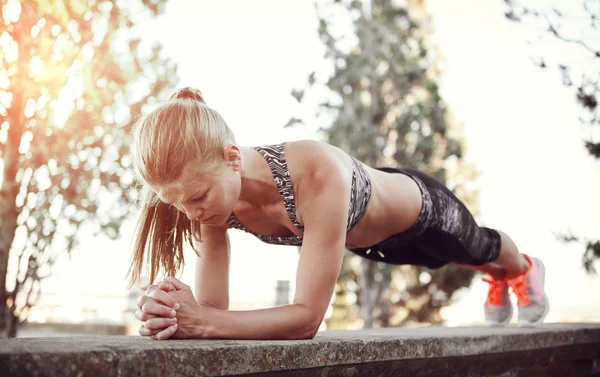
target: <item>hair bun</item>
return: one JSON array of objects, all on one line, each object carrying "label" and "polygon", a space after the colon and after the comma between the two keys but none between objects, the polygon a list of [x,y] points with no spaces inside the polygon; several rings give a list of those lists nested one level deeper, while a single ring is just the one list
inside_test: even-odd
[{"label": "hair bun", "polygon": [[185,87],[175,91],[169,98],[169,100],[180,99],[190,99],[203,103],[205,103],[201,91],[197,89],[190,87]]}]

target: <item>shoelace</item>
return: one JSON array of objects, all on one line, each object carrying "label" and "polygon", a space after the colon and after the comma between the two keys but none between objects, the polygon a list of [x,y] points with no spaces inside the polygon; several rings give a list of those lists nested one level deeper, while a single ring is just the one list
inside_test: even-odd
[{"label": "shoelace", "polygon": [[485,282],[490,284],[488,293],[489,303],[492,305],[500,306],[503,305],[502,297],[504,288],[507,280],[497,280],[488,275],[486,275],[481,279]]},{"label": "shoelace", "polygon": [[527,282],[526,275],[522,275],[508,280],[508,283],[516,297],[517,297],[518,305],[523,306],[532,304],[529,297],[527,288],[528,288]]}]

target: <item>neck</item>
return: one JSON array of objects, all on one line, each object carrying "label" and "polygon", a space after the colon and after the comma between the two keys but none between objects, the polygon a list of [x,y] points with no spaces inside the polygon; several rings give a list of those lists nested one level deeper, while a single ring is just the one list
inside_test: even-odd
[{"label": "neck", "polygon": [[264,163],[264,159],[252,147],[241,147],[242,160],[241,177],[241,187],[239,201],[246,202],[255,205],[260,205],[265,202],[267,190],[266,189],[271,182],[264,179],[260,174],[260,164]]}]

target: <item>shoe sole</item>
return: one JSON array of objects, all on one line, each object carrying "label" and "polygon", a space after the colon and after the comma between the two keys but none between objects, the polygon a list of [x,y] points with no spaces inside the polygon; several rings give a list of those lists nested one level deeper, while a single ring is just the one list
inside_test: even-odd
[{"label": "shoe sole", "polygon": [[503,322],[496,322],[488,321],[484,321],[484,325],[488,327],[504,327],[508,325],[510,321],[511,318],[509,318],[509,319]]},{"label": "shoe sole", "polygon": [[542,323],[546,317],[549,311],[549,302],[545,289],[545,266],[542,261],[538,259],[539,262],[541,267],[542,283],[543,293],[544,291],[545,310],[542,316],[537,320],[533,322],[523,322],[519,321],[518,324],[519,327],[532,327],[538,325]]},{"label": "shoe sole", "polygon": [[513,316],[513,314],[512,305],[510,311],[510,312],[506,319],[504,321],[500,322],[493,321],[489,320],[484,320],[484,325],[490,327],[503,327],[509,324],[509,323]]}]

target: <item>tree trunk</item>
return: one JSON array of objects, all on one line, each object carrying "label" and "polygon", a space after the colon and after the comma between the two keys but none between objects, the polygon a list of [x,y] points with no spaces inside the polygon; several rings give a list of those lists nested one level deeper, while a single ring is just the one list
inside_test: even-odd
[{"label": "tree trunk", "polygon": [[9,339],[10,338],[16,338],[20,322],[18,317],[14,315],[12,310],[7,311],[9,315],[7,318],[6,323],[8,323],[8,328],[6,329],[6,333]]},{"label": "tree trunk", "polygon": [[361,265],[361,273],[359,274],[360,290],[359,294],[360,300],[360,311],[364,324],[364,328],[373,328],[375,317],[373,311],[377,306],[382,296],[382,293],[389,283],[389,279],[385,277],[385,272],[378,268],[378,263],[363,258]]},{"label": "tree trunk", "polygon": [[12,313],[7,304],[7,300],[9,296],[6,287],[9,254],[17,226],[17,222],[18,212],[16,206],[16,190],[10,188],[10,186],[15,186],[15,182],[7,182],[5,180],[0,191],[0,307],[2,311],[0,313],[0,337],[6,337],[7,330],[10,329],[12,323],[11,319]]},{"label": "tree trunk", "polygon": [[377,295],[377,283],[375,280],[375,263],[366,259],[361,261],[361,273],[359,274],[360,298],[360,309],[361,317],[363,320],[363,324],[364,328],[372,328],[374,320],[373,310],[377,304],[374,300]]},{"label": "tree trunk", "polygon": [[[18,150],[24,130],[24,103],[22,93],[15,92],[11,106],[8,110],[7,120],[9,125],[8,133],[2,157],[4,163],[3,180],[0,189],[0,309],[0,337],[6,337],[7,328],[12,327],[12,313],[7,304],[9,293],[6,289],[6,285],[9,255],[17,226],[19,211],[16,205],[16,198],[20,189],[20,184],[16,181],[20,155]],[[16,293],[12,295],[14,304]],[[16,79],[23,78],[19,74]]]}]

